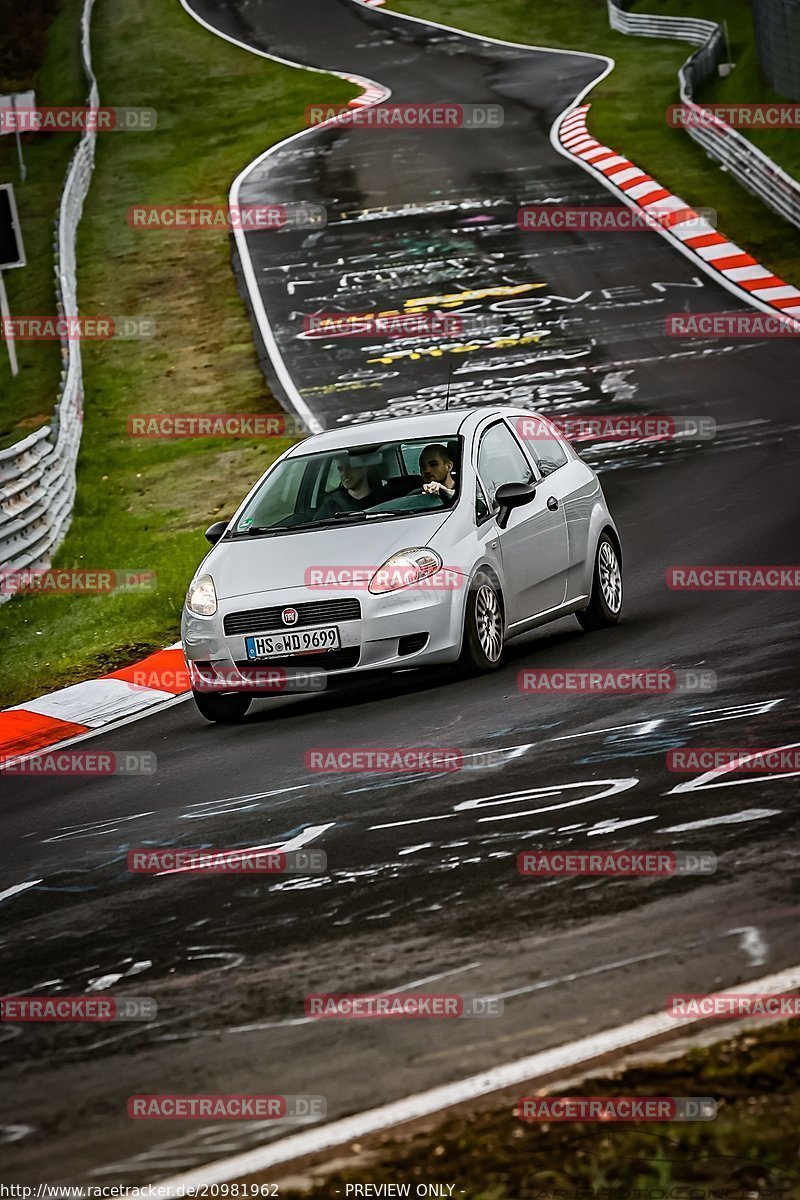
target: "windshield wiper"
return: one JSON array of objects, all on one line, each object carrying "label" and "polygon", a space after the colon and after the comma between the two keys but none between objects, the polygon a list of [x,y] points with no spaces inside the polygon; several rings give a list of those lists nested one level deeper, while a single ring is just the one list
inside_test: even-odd
[{"label": "windshield wiper", "polygon": [[338,522],[349,520],[366,520],[367,513],[360,511],[352,511],[338,513],[329,518],[303,523],[287,525],[283,524],[266,527],[262,526],[251,526],[245,531],[236,531],[241,533],[254,534],[268,534],[276,532],[295,531],[304,531],[326,527]]},{"label": "windshield wiper", "polygon": [[[329,527],[334,524],[338,524],[365,521],[373,517],[388,517],[392,518],[407,517],[414,514],[414,510],[354,510],[340,512],[322,520],[299,524],[265,526],[252,526],[245,530],[236,530],[233,536],[255,535],[266,535],[281,532],[305,531]],[[432,510],[427,508],[415,511],[428,513]]]}]

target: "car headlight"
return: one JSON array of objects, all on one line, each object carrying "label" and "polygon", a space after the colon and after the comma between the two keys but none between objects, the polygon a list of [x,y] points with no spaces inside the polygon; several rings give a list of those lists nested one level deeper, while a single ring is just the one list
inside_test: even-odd
[{"label": "car headlight", "polygon": [[440,555],[428,548],[408,548],[395,553],[376,571],[370,582],[368,590],[373,594],[383,594],[409,586],[433,575],[441,569],[443,564]]},{"label": "car headlight", "polygon": [[207,617],[214,615],[217,611],[218,603],[213,580],[210,575],[205,574],[195,578],[190,585],[187,593],[186,604],[188,611],[196,615]]}]

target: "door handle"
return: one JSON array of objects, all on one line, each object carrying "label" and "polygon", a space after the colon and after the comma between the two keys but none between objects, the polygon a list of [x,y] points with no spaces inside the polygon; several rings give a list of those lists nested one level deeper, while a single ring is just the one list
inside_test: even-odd
[{"label": "door handle", "polygon": [[555,511],[559,508],[559,502],[556,497],[551,495],[546,502],[548,510]]}]

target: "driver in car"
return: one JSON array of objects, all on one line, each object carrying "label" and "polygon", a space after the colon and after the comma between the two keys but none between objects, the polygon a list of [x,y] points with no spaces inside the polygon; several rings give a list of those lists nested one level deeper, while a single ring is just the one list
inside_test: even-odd
[{"label": "driver in car", "polygon": [[340,486],[327,494],[315,514],[315,519],[325,519],[335,516],[336,513],[361,511],[377,503],[378,497],[376,493],[380,485],[380,479],[376,477],[374,456],[368,455],[344,454],[337,459],[337,465],[340,477]]},{"label": "driver in car", "polygon": [[452,474],[454,463],[445,446],[441,444],[430,444],[421,452],[419,461],[420,471],[424,481],[422,490],[424,494],[436,496],[446,505],[452,504],[456,498],[457,483]]}]

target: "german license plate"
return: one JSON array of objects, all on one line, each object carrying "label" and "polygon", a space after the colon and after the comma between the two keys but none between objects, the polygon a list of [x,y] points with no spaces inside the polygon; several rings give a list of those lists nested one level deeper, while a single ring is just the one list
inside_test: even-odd
[{"label": "german license plate", "polygon": [[340,637],[338,625],[292,631],[282,631],[245,637],[246,652],[249,660],[279,657],[296,654],[322,652],[340,648]]}]

